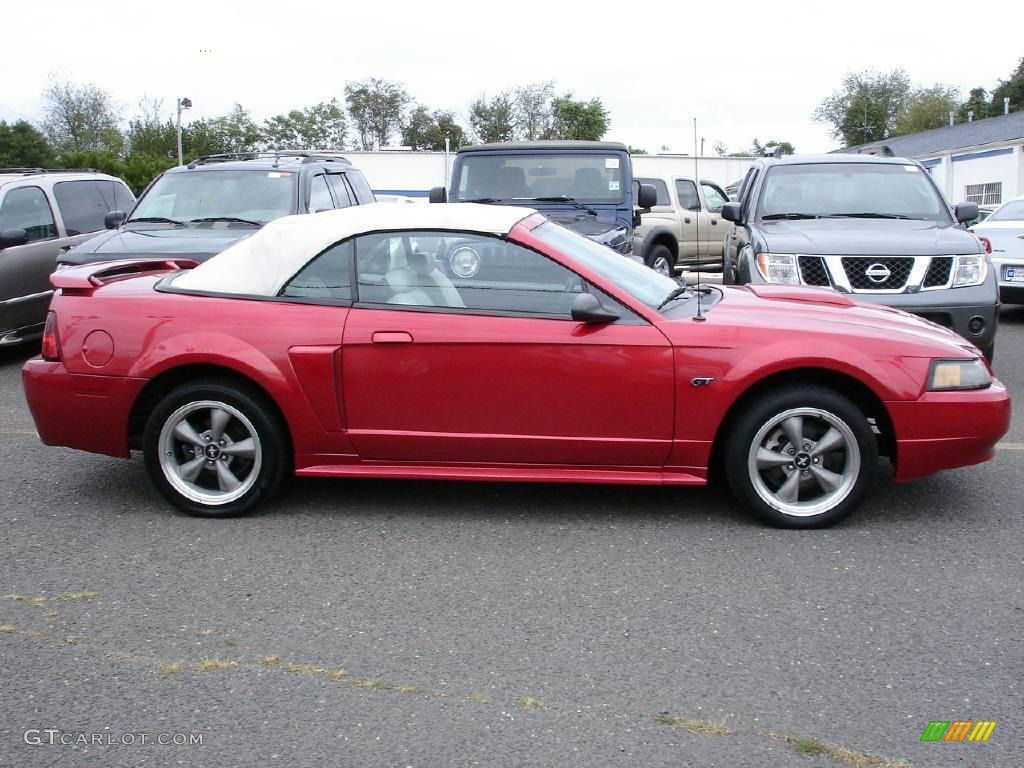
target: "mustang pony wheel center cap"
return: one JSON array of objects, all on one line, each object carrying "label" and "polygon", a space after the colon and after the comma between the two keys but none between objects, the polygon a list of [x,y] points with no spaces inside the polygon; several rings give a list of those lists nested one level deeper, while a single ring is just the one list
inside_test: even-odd
[{"label": "mustang pony wheel center cap", "polygon": [[794,460],[794,463],[799,470],[807,470],[811,463],[811,456],[807,453],[802,452],[797,454]]},{"label": "mustang pony wheel center cap", "polygon": [[207,459],[212,460],[216,460],[221,455],[221,450],[219,446],[215,444],[210,444],[205,447],[204,453]]}]

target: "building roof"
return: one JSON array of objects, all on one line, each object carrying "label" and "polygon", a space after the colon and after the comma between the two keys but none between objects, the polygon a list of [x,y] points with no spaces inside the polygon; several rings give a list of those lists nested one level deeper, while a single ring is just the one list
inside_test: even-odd
[{"label": "building roof", "polygon": [[315,213],[286,216],[269,222],[254,234],[236,243],[197,267],[173,279],[173,286],[179,289],[256,296],[276,296],[286,282],[314,257],[335,243],[355,235],[392,230],[451,230],[504,235],[519,221],[535,212],[528,208],[464,203],[415,205],[398,205],[391,203],[374,203]]},{"label": "building roof", "polygon": [[896,156],[916,157],[964,148],[1024,139],[1024,109],[1009,114],[961,123],[842,149],[835,152],[855,152],[888,146]]}]

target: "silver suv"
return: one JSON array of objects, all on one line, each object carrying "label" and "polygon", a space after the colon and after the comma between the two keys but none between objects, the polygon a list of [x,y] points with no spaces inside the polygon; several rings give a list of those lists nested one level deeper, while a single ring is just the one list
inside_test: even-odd
[{"label": "silver suv", "polygon": [[21,168],[0,168],[0,347],[40,337],[52,292],[48,279],[55,268],[58,256],[106,229],[105,217],[112,211],[130,209],[134,204],[134,196],[123,180],[93,171],[74,171]]}]

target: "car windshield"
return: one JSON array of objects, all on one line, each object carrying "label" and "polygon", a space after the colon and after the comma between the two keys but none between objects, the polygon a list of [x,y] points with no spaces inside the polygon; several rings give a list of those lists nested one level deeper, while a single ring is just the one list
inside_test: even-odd
[{"label": "car windshield", "polygon": [[929,220],[945,224],[952,222],[947,206],[923,171],[916,165],[862,162],[858,163],[832,163],[777,165],[769,169],[760,198],[759,218],[864,218]]},{"label": "car windshield", "polygon": [[1005,204],[990,215],[986,221],[1017,221],[1024,220],[1024,200],[1015,200]]},{"label": "car windshield", "polygon": [[164,174],[143,196],[132,213],[128,222],[144,219],[166,219],[186,223],[197,220],[226,219],[262,223],[293,213],[295,208],[295,187],[298,174],[286,171],[248,170],[197,170]]},{"label": "car windshield", "polygon": [[676,281],[614,252],[607,247],[553,222],[545,222],[534,230],[533,234],[546,244],[596,272],[649,307],[656,308],[675,290],[680,287]]},{"label": "car windshield", "polygon": [[583,154],[551,154],[547,153],[502,155],[468,153],[464,155],[452,200],[459,201],[529,202],[549,198],[565,199],[569,201],[597,203],[618,203],[623,201],[625,195],[623,169],[626,157],[611,153],[605,154],[589,152]]}]

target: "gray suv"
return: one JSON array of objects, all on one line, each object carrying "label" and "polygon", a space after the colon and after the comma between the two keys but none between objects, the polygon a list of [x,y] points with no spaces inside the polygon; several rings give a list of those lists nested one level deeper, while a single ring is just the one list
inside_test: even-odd
[{"label": "gray suv", "polygon": [[0,168],[0,347],[38,338],[41,334],[52,292],[49,281],[59,255],[104,231],[106,215],[112,211],[129,209],[136,200],[127,185],[120,179],[93,171],[46,170],[37,168]]},{"label": "gray suv", "polygon": [[996,277],[980,240],[962,226],[979,214],[975,202],[949,206],[924,167],[909,159],[865,155],[833,154],[821,156],[794,156],[756,159],[742,183],[737,202],[725,204],[720,215],[736,224],[723,241],[723,282],[736,284],[773,283],[830,287],[859,298],[907,311],[951,329],[975,345],[990,361],[993,357],[999,306]]}]

